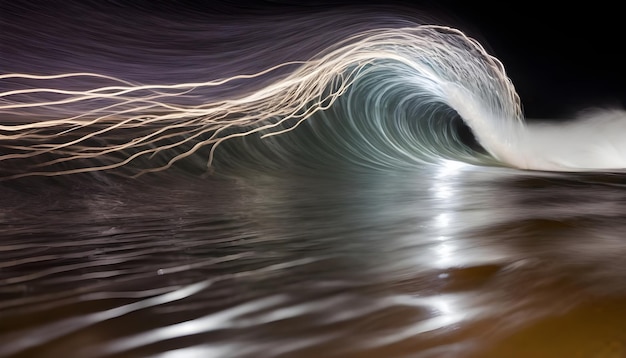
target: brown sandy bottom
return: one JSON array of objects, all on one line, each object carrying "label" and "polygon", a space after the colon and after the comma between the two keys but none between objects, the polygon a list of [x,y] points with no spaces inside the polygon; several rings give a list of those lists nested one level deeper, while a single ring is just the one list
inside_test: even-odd
[{"label": "brown sandy bottom", "polygon": [[327,180],[292,177],[250,179],[245,181],[173,179],[123,181],[98,184],[60,185],[34,179],[1,187],[4,204],[0,211],[0,357],[522,357],[626,357],[626,219],[626,202],[620,176],[524,174],[511,170],[469,167],[453,169],[433,168],[433,172]]}]

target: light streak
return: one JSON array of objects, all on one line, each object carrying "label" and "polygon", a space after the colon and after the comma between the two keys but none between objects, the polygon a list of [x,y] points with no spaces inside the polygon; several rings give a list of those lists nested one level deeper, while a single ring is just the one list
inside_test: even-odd
[{"label": "light streak", "polygon": [[[31,121],[0,124],[0,146],[10,150],[0,156],[0,163],[11,161],[15,167],[18,160],[35,159],[24,172],[13,174],[9,178],[33,175],[49,176],[120,168],[139,158],[153,158],[157,154],[166,157],[165,164],[142,170],[138,174],[167,169],[178,161],[195,153],[201,148],[210,147],[206,165],[211,166],[218,145],[227,140],[259,133],[264,138],[289,132],[312,116],[329,108],[358,81],[366,80],[373,67],[383,66],[395,80],[384,82],[386,87],[402,80],[436,102],[446,103],[449,83],[462,84],[470,93],[478,93],[480,100],[489,101],[504,121],[520,123],[521,115],[518,98],[499,61],[486,53],[480,45],[458,30],[442,26],[424,25],[397,29],[387,28],[365,31],[347,38],[310,60],[283,63],[254,74],[248,74],[210,81],[162,85],[144,85],[94,73],[69,73],[45,76],[21,73],[1,74],[0,81],[25,79],[42,82],[42,88],[16,89],[0,93],[0,114],[19,114],[21,118],[30,115]],[[193,98],[202,89],[222,86],[236,80],[253,80],[283,68],[296,68],[291,73],[261,88],[229,98],[193,105],[180,103]],[[77,77],[114,81],[113,85],[81,90],[45,87],[46,81]],[[484,95],[485,89],[496,90],[499,96]],[[46,116],[57,115],[52,119],[37,119],[44,112]],[[77,103],[84,103],[87,107],[74,107]],[[364,95],[376,97],[376,92]],[[62,163],[70,167],[57,167]]]}]

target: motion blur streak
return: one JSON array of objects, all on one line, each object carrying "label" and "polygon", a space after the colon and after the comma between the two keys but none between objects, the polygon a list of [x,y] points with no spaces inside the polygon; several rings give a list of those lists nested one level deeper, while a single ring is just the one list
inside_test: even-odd
[{"label": "motion blur streak", "polygon": [[[15,172],[6,178],[36,175],[54,175],[126,168],[134,175],[167,169],[176,163],[199,152],[205,156],[205,166],[211,166],[218,145],[230,139],[252,136],[263,138],[290,133],[304,122],[323,121],[330,133],[299,131],[289,139],[258,142],[246,151],[265,151],[258,146],[272,147],[262,161],[271,163],[294,154],[293,146],[305,141],[297,136],[315,137],[320,146],[327,145],[347,163],[370,167],[408,167],[448,159],[479,164],[497,164],[527,169],[569,171],[626,168],[625,142],[619,133],[626,133],[626,116],[621,112],[596,113],[591,119],[574,121],[565,125],[525,124],[518,97],[500,62],[488,54],[479,43],[454,28],[415,22],[409,28],[402,19],[392,27],[363,19],[345,27],[321,26],[315,36],[299,39],[296,35],[282,39],[286,52],[290,41],[298,40],[304,55],[312,52],[330,30],[342,36],[303,61],[282,62],[258,71],[203,81],[168,84],[139,84],[125,77],[83,72],[52,74],[0,73],[3,88],[14,88],[0,92],[0,113],[5,119],[0,127],[0,144],[5,150],[0,161]],[[470,130],[478,144],[486,153],[478,152],[459,137],[458,124],[450,124],[459,118]],[[321,23],[337,24],[343,13],[330,13],[320,19]],[[255,48],[242,48],[244,59],[263,55],[252,52]],[[272,40],[280,50],[282,41],[269,38],[254,38],[259,43]],[[238,162],[244,154],[228,157],[229,166]],[[586,137],[589,128],[597,128],[598,136]],[[285,26],[296,26],[295,20],[283,20]],[[215,73],[208,62],[203,72]],[[183,64],[187,58],[182,51],[179,61]]]},{"label": "motion blur streak", "polygon": [[[269,10],[236,7],[232,1],[14,1],[0,3],[0,357],[87,358],[219,358],[418,357],[500,358],[579,357],[625,358],[626,354],[626,176],[626,124],[624,111],[607,106],[557,118],[527,118],[528,79],[506,64],[513,58],[489,46],[491,35],[474,28],[402,6],[288,6],[281,0],[263,2]],[[569,39],[585,54],[574,29],[559,28],[553,42]],[[549,9],[544,6],[523,31],[541,28],[536,20]],[[531,59],[546,60],[540,48],[531,48]]]}]

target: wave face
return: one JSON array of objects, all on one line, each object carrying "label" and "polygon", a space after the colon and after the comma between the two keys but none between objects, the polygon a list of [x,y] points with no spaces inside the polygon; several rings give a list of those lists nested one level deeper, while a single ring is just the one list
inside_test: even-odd
[{"label": "wave face", "polygon": [[[241,27],[187,17],[143,20],[133,25],[131,13],[115,20],[116,24],[108,33],[100,34],[101,26],[114,20],[101,12],[89,19],[91,29],[72,21],[62,31],[80,30],[87,35],[58,45],[71,55],[53,64],[45,63],[47,71],[30,71],[17,57],[7,62],[8,72],[2,74],[0,142],[4,179],[35,175],[47,176],[108,170],[132,176],[175,167],[201,172],[209,169],[257,166],[264,168],[339,166],[386,169],[411,167],[451,160],[481,165],[501,165],[524,169],[564,171],[611,170],[626,168],[626,115],[620,111],[603,112],[567,123],[525,123],[518,96],[501,63],[476,42],[459,30],[418,19],[371,12],[350,13],[344,10],[289,18],[271,17],[247,23]],[[156,24],[168,30],[163,39],[180,45],[168,49],[140,31],[143,26]],[[28,64],[42,70],[46,58]],[[16,52],[33,50],[26,45],[21,45]]]},{"label": "wave face", "polygon": [[[88,358],[143,357],[285,358],[330,357],[494,358],[513,357],[626,357],[626,175],[611,173],[559,173],[510,169],[597,170],[623,167],[624,114],[619,111],[593,112],[567,123],[525,120],[517,94],[500,62],[456,26],[397,8],[311,10],[246,16],[190,11],[190,3],[211,6],[222,1],[127,1],[40,1],[0,1],[0,304],[0,357]],[[579,33],[559,27],[557,41],[571,40],[579,53],[600,51],[577,41],[590,37],[587,21]],[[522,17],[517,6],[512,20],[535,27],[546,12]],[[166,3],[169,9],[146,9],[139,6]]]}]

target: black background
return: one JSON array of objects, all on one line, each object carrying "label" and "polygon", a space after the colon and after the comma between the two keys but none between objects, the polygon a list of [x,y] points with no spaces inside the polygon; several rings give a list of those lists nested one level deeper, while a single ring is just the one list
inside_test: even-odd
[{"label": "black background", "polygon": [[[526,116],[530,118],[568,118],[574,116],[580,111],[591,107],[614,108],[623,108],[626,103],[626,60],[625,50],[626,38],[625,21],[618,3],[611,5],[594,2],[566,2],[564,6],[558,2],[535,2],[505,1],[480,3],[469,1],[458,2],[446,1],[373,1],[369,5],[408,8],[426,12],[445,23],[456,26],[480,41],[488,51],[502,61],[521,98]],[[277,0],[264,2],[270,7],[325,7],[364,6],[364,2],[346,0],[304,1]]]},{"label": "black background", "polygon": [[626,77],[626,63],[623,13],[617,2],[611,5],[598,2],[569,2],[560,5],[556,2],[525,2],[507,1],[478,3],[470,1],[457,2],[447,1],[393,1],[317,0],[270,0],[253,2],[237,1],[212,1],[199,6],[197,2],[179,2],[181,6],[190,6],[204,11],[243,12],[280,12],[315,11],[332,8],[374,6],[382,9],[397,9],[401,11],[429,14],[436,21],[457,27],[479,40],[488,51],[502,61],[521,98],[526,116],[530,118],[570,118],[582,110],[592,107],[611,108],[623,108],[626,103],[626,91],[624,84]]},{"label": "black background", "polygon": [[[493,55],[502,61],[521,98],[526,116],[530,118],[570,118],[581,110],[591,107],[623,108],[626,103],[626,91],[623,85],[626,79],[624,47],[624,21],[618,3],[609,6],[599,2],[569,2],[565,6],[550,2],[522,2],[508,1],[477,3],[473,2],[388,0],[384,1],[330,0],[262,0],[254,1],[232,0],[134,0],[79,0],[78,4],[118,8],[131,7],[150,13],[154,11],[164,13],[187,11],[230,14],[237,13],[246,14],[281,13],[288,17],[290,13],[322,11],[335,8],[356,7],[378,8],[382,11],[395,11],[407,15],[428,14],[432,22],[457,27],[478,40]],[[23,1],[29,7],[35,2],[42,4],[52,15],[55,10],[55,0],[41,1]],[[20,1],[0,0],[0,5],[10,4],[14,8]],[[6,12],[0,15],[0,21],[12,21]],[[58,2],[64,6],[71,6],[71,0]]]}]

